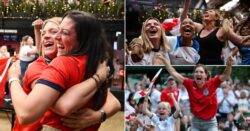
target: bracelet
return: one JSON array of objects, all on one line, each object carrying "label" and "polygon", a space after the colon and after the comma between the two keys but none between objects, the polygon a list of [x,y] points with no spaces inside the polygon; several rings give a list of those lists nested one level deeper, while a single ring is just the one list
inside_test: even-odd
[{"label": "bracelet", "polygon": [[99,81],[100,83],[101,81],[100,76],[98,74],[94,74],[94,76],[96,76]]},{"label": "bracelet", "polygon": [[100,122],[101,123],[105,121],[107,116],[104,110],[100,109],[99,112],[101,113],[101,117]]},{"label": "bracelet", "polygon": [[94,79],[94,80],[98,89],[99,86],[99,82],[95,76],[95,75],[91,77]]},{"label": "bracelet", "polygon": [[11,85],[12,82],[16,81],[20,82],[20,81],[17,77],[13,77],[8,80],[8,84]]}]

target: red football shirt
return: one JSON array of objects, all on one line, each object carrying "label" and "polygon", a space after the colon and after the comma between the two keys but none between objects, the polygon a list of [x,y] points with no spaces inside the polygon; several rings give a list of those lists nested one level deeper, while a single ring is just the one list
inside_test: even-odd
[{"label": "red football shirt", "polygon": [[172,108],[173,106],[174,108],[174,103],[173,99],[169,96],[169,93],[173,93],[176,100],[177,102],[179,94],[179,89],[178,91],[177,87],[173,87],[169,88],[171,87],[166,87],[166,88],[162,90],[160,98],[161,98],[161,101],[166,102],[168,102]]},{"label": "red football shirt", "polygon": [[219,78],[219,76],[214,76],[216,77],[212,78],[205,82],[204,86],[202,88],[198,88],[194,80],[186,78],[183,83],[187,90],[188,91],[190,104],[191,112],[197,117],[204,120],[209,120],[214,117],[217,111],[217,107],[216,90],[218,88],[222,81]]},{"label": "red football shirt", "polygon": [[[31,92],[31,85],[33,82],[34,81],[38,79],[43,69],[45,69],[47,67],[47,63],[45,61],[43,57],[39,57],[38,59],[30,64],[29,63],[28,69],[27,69],[23,78],[23,89],[27,95],[28,94]],[[27,125],[23,125],[19,124],[19,123],[16,117],[13,129],[13,131],[30,131],[39,130],[43,127],[42,126],[40,122],[40,119],[32,123]]]},{"label": "red football shirt", "polygon": [[[29,131],[40,130],[42,126],[40,125],[45,124],[46,124],[52,127],[58,128],[62,130],[73,130],[66,127],[62,127],[60,120],[62,118],[49,109],[44,115],[42,118],[31,124],[27,125],[20,125],[16,119],[15,124],[13,130],[16,131]],[[30,64],[23,79],[23,87],[24,91],[28,94],[31,90],[31,88],[30,88],[33,81],[38,79],[42,73],[43,70],[50,68],[42,57],[39,57],[36,61]],[[97,131],[100,125],[101,124],[97,124],[81,130],[88,131]],[[82,57],[84,60],[82,64],[85,65],[86,57]],[[66,64],[67,68],[71,70],[68,65],[70,65],[72,68],[72,64]],[[77,66],[82,69],[83,74],[84,73],[83,70],[86,70],[81,67],[82,66],[76,65]],[[51,66],[55,67],[53,66],[59,61],[54,61],[53,65]],[[81,57],[79,57],[75,59],[81,60]],[[58,64],[58,66],[61,66],[62,63]],[[61,91],[64,89],[57,88]],[[51,74],[55,73],[56,72],[51,72]],[[67,62],[70,62],[66,60],[64,60]],[[72,63],[75,64],[76,61]],[[83,77],[79,78],[82,79],[83,79]],[[91,103],[91,102],[92,101],[88,102]],[[59,60],[60,61],[61,57]]]},{"label": "red football shirt", "polygon": [[[83,78],[85,73],[87,62],[87,57],[86,55],[84,56],[75,56],[71,57],[67,56],[60,56],[54,59],[43,72],[37,82],[38,83],[44,84],[53,88],[58,91],[63,92],[65,91],[72,86],[79,83],[83,81]],[[58,115],[51,110],[50,110],[45,113],[45,114],[41,122],[47,125],[61,130],[62,131],[66,131],[73,130],[63,125],[62,124],[61,120],[62,116]],[[97,130],[100,125],[96,125],[82,130],[92,131]],[[91,109],[91,105],[92,101],[91,101],[87,104]]]}]

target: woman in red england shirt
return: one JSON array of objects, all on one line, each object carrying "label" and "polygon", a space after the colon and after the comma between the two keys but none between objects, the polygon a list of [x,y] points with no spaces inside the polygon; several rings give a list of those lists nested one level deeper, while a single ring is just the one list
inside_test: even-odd
[{"label": "woman in red england shirt", "polygon": [[192,112],[193,116],[191,124],[191,130],[194,131],[216,131],[218,130],[216,118],[215,116],[217,111],[217,107],[216,90],[218,88],[222,81],[229,79],[231,73],[231,69],[232,61],[231,56],[227,61],[227,65],[224,71],[221,75],[217,75],[213,78],[209,78],[209,74],[207,70],[204,65],[200,64],[199,64],[195,66],[193,75],[194,79],[191,79],[184,77],[180,74],[171,66],[169,61],[164,58],[161,54],[158,54],[158,56],[164,63],[166,67],[166,68],[170,74],[172,76],[179,82],[184,85],[188,92],[189,96],[191,112]]},{"label": "woman in red england shirt", "polygon": [[[35,85],[36,79],[38,79],[42,72],[48,65],[57,55],[57,49],[54,37],[59,29],[59,25],[61,21],[61,17],[54,17],[43,22],[41,19],[35,21],[35,31],[36,41],[42,41],[38,43],[42,46],[42,50],[44,57],[40,57],[35,61],[29,65],[29,67],[25,73],[25,76],[23,77],[22,86],[26,94],[29,94],[33,85]],[[64,116],[64,114],[70,114],[78,104],[82,106],[93,96],[95,92],[96,88],[90,83],[95,84],[91,79],[86,80],[80,84],[76,84],[78,85],[70,88],[72,89],[66,91],[57,101],[53,109],[59,114]],[[75,124],[69,124],[69,121],[67,124],[69,127],[80,128],[88,127],[90,124],[94,126],[94,123],[99,123],[101,118],[100,113],[100,111],[94,111],[91,109],[82,109],[82,110],[72,114],[72,115],[66,117],[71,117],[70,122]],[[108,106],[103,106],[102,109],[106,112],[108,117],[114,113],[119,110],[119,103],[109,91],[104,105],[112,104],[109,109]],[[39,120],[33,123],[27,125],[23,125],[19,124],[18,120],[16,119],[14,124],[13,131],[28,131],[41,130],[42,126],[39,121]],[[99,72],[98,74],[107,76],[105,69],[108,67],[104,66],[98,66],[97,72]],[[12,70],[17,78],[20,73],[20,68]],[[84,115],[79,112],[90,113],[88,116],[88,120],[87,122]],[[76,123],[73,121],[72,116],[77,113],[77,119]],[[81,99],[81,102],[73,102],[76,97],[77,99]],[[72,104],[65,104],[64,102],[69,100],[70,99]],[[70,119],[65,119],[66,122]],[[80,98],[77,94],[81,96]],[[99,117],[92,117],[97,116]],[[87,128],[84,129],[87,130]]]},{"label": "woman in red england shirt", "polygon": [[[10,82],[13,103],[18,119],[21,124],[28,124],[33,122],[43,116],[41,123],[44,125],[64,131],[74,130],[63,125],[61,120],[62,116],[56,114],[51,108],[59,97],[62,94],[72,86],[89,78],[91,78],[98,88],[96,94],[91,99],[85,107],[91,108],[97,110],[103,105],[106,99],[108,83],[101,81],[100,74],[95,73],[99,62],[112,58],[112,52],[107,44],[104,34],[99,21],[92,15],[88,13],[79,11],[70,11],[64,16],[60,25],[60,29],[55,35],[58,51],[58,57],[52,60],[48,66],[44,69],[31,92],[27,95],[22,89],[19,82],[17,80]],[[88,130],[98,130],[98,127],[93,127]],[[105,115],[101,120],[105,120]],[[68,101],[72,101],[71,97]]]}]

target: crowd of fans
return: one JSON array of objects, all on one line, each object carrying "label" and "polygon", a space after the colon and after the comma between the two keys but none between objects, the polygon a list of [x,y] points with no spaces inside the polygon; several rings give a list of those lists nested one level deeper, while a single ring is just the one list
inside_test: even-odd
[{"label": "crowd of fans", "polygon": [[[192,114],[190,109],[189,97],[186,88],[182,84],[178,84],[175,79],[171,76],[163,80],[167,81],[163,84],[156,84],[150,93],[147,92],[149,85],[149,79],[143,74],[136,77],[132,75],[128,75],[127,85],[125,89],[125,110],[126,130],[135,130],[139,131],[144,129],[147,130],[153,130],[158,127],[152,118],[147,116],[145,111],[143,109],[143,102],[147,93],[149,94],[149,108],[151,112],[156,114],[160,116],[161,109],[158,103],[165,102],[169,103],[164,107],[168,107],[171,112],[169,116],[170,118],[176,110],[176,108],[174,105],[174,101],[171,97],[172,93],[180,107],[180,111],[179,115],[175,116],[173,124],[171,126],[177,131],[185,131],[190,130],[190,122],[192,118]],[[229,81],[224,81],[216,91],[217,95],[218,110],[216,116],[218,123],[218,129],[221,131],[227,131],[248,130],[250,127],[250,83],[244,83],[237,80],[227,80]],[[170,126],[165,126],[169,129]]]}]

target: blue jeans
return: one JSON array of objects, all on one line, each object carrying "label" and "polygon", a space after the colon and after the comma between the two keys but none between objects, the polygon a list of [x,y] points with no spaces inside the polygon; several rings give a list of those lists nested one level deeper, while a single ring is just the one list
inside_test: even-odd
[{"label": "blue jeans", "polygon": [[215,117],[210,120],[203,120],[198,118],[194,116],[193,117],[191,123],[191,131],[218,131],[218,127],[216,117]]}]

